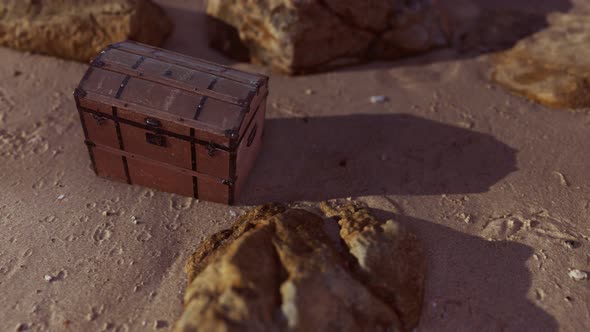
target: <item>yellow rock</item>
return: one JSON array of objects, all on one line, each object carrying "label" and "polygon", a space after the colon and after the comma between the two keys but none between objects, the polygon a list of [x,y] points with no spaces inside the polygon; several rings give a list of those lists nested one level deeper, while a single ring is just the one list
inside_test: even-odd
[{"label": "yellow rock", "polygon": [[551,107],[562,108],[585,108],[590,107],[590,15],[582,14],[554,14],[549,17],[550,27],[518,42],[511,50],[494,55],[495,67],[492,72],[492,79],[511,90],[526,97]]},{"label": "yellow rock", "polygon": [[[286,209],[278,205],[267,205],[255,209],[239,219],[231,229],[217,233],[203,243],[187,263],[188,285],[184,299],[186,309],[174,327],[176,331],[409,331],[417,325],[423,300],[424,280],[424,260],[421,248],[415,236],[393,221],[381,222],[375,219],[365,210],[350,205],[336,208],[324,208],[329,216],[339,218],[341,238],[336,241],[325,231],[327,221],[312,213],[298,209]],[[342,240],[347,247],[338,245]]]},{"label": "yellow rock", "polygon": [[29,1],[14,0],[0,2],[0,45],[16,49],[82,61],[89,61],[107,45],[128,39],[159,46],[171,32],[173,27],[172,23],[163,10],[150,0],[71,0],[49,1]]}]

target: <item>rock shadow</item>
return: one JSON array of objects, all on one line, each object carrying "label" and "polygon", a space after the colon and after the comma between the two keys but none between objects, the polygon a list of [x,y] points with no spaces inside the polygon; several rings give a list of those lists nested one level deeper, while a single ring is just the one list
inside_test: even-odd
[{"label": "rock shadow", "polygon": [[203,11],[197,11],[198,6],[195,3],[195,11],[172,7],[163,3],[163,7],[174,22],[175,25],[174,30],[163,46],[163,48],[198,58],[211,61],[225,65],[229,65],[236,62],[236,60],[230,59],[214,49],[209,47],[209,39],[208,34],[209,18]]},{"label": "rock shadow", "polygon": [[417,234],[424,248],[427,261],[426,288],[425,300],[421,320],[417,331],[558,331],[557,321],[527,297],[532,283],[532,278],[526,263],[534,253],[534,249],[522,244],[506,241],[491,242],[478,237],[465,234],[431,222],[411,217],[393,214],[382,210],[372,210],[376,217],[400,221]]},{"label": "rock shadow", "polygon": [[489,135],[405,114],[375,114],[304,118],[267,119],[264,140],[261,154],[244,190],[238,199],[239,204],[256,204],[272,201],[293,201],[304,200],[319,201],[328,199],[370,195],[423,195],[479,193],[487,190],[505,176],[516,169],[516,151]]}]

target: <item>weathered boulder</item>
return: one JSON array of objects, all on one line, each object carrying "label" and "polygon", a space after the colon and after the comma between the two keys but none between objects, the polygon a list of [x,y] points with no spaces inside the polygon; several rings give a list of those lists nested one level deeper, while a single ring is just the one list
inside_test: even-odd
[{"label": "weathered boulder", "polygon": [[422,249],[415,235],[393,220],[383,222],[376,219],[365,209],[360,209],[352,205],[345,205],[335,209],[323,202],[321,206],[323,212],[329,217],[336,217],[340,226],[340,237],[347,246],[350,253],[356,260],[356,273],[368,288],[390,306],[395,309],[399,316],[405,329],[410,330],[418,324],[421,311],[424,286],[424,272],[425,268]]},{"label": "weathered boulder", "polygon": [[279,71],[290,74],[296,74],[329,69],[338,66],[362,62],[372,59],[392,59],[422,52],[433,48],[448,45],[448,32],[435,2],[431,0],[375,0],[369,1],[347,0],[260,0],[248,1],[208,0],[207,13],[213,18],[210,29],[211,44],[226,52],[238,49],[227,45],[229,30],[234,29],[238,32],[240,40],[248,47],[252,61],[270,66]]},{"label": "weathered boulder", "polygon": [[160,45],[171,32],[173,27],[172,23],[163,10],[150,0],[43,0],[39,1],[27,0],[7,0],[0,2],[0,45],[22,50],[82,61],[88,61],[109,44],[129,39],[153,45]]},{"label": "weathered boulder", "polygon": [[[417,325],[422,303],[425,265],[421,248],[415,236],[393,221],[379,222],[365,210],[350,205],[340,208],[325,207],[326,213],[339,219],[340,237],[337,241],[326,233],[327,222],[315,214],[299,209],[286,209],[277,205],[267,205],[251,211],[236,222],[232,228],[216,234],[204,242],[187,263],[188,285],[184,299],[185,310],[175,327],[175,331],[363,331],[408,331]],[[347,246],[339,245],[342,240]]]},{"label": "weathered boulder", "polygon": [[549,17],[549,27],[519,42],[510,50],[500,53],[494,57],[495,63],[491,77],[495,81],[515,92],[546,105],[558,108],[590,108],[590,41],[590,14],[581,14],[554,14]]}]

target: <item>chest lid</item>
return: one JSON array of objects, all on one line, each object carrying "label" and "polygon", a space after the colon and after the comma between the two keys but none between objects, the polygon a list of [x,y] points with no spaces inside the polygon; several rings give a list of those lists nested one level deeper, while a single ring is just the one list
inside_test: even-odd
[{"label": "chest lid", "polygon": [[109,46],[94,59],[75,92],[76,100],[87,100],[100,104],[107,105],[166,120],[192,129],[196,138],[211,141],[221,145],[230,147],[238,141],[245,131],[248,120],[261,102],[264,102],[268,89],[268,77],[262,75],[252,74],[173,52],[134,42],[128,41]]}]

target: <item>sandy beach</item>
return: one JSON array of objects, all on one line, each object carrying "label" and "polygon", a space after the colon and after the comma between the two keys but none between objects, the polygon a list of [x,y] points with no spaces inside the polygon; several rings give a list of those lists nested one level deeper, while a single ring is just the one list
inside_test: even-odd
[{"label": "sandy beach", "polygon": [[[412,58],[391,62],[378,62],[307,76],[285,77],[250,64],[236,63],[207,47],[202,1],[158,1],[175,21],[175,30],[164,48],[271,76],[264,147],[249,181],[236,206],[219,205],[97,178],[92,171],[72,94],[88,65],[0,48],[0,294],[4,303],[0,313],[0,331],[15,331],[20,327],[35,331],[135,331],[171,329],[181,312],[185,285],[184,262],[204,238],[228,226],[250,206],[272,201],[314,203],[335,198],[363,201],[380,217],[400,220],[422,239],[427,259],[426,297],[419,331],[590,331],[590,280],[574,280],[567,274],[573,269],[590,272],[590,111],[555,110],[535,104],[489,81],[490,54],[442,49]],[[540,14],[583,9],[570,1],[541,1],[533,7],[526,0],[489,2],[480,0],[478,5],[500,10],[525,10]],[[377,94],[387,96],[388,102],[373,105],[369,99]],[[446,0],[446,6],[459,6],[467,0]],[[469,7],[456,15],[471,15]]]}]

